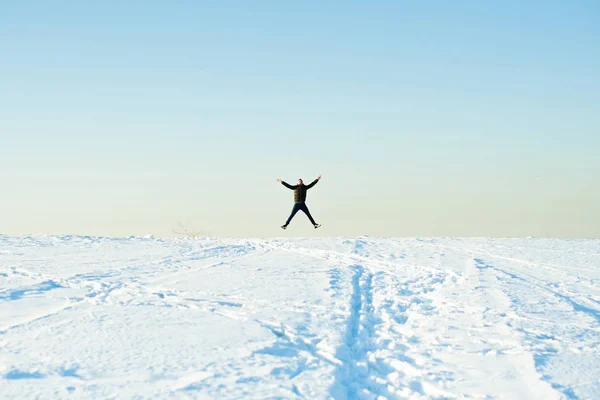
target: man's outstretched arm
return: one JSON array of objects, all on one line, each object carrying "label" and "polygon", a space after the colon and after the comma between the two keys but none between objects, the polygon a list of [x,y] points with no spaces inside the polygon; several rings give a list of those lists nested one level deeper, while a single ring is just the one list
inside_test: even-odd
[{"label": "man's outstretched arm", "polygon": [[277,181],[286,187],[292,190],[294,190],[298,187],[297,185],[295,186],[290,185],[284,181],[280,180],[282,179],[277,179]]},{"label": "man's outstretched arm", "polygon": [[321,178],[321,175],[319,175],[313,182],[306,186],[308,187],[305,188],[309,189],[313,187]]}]

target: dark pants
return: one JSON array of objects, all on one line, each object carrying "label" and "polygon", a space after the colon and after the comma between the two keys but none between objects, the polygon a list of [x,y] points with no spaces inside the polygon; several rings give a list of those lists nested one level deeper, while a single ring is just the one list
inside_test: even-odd
[{"label": "dark pants", "polygon": [[312,217],[305,203],[295,203],[291,213],[288,219],[285,224],[287,227],[297,212],[301,210],[305,213],[313,225],[317,224],[316,223]]}]

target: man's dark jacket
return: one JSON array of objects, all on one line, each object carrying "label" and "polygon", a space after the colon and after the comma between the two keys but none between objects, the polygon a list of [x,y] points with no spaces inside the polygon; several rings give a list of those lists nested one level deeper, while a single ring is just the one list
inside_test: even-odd
[{"label": "man's dark jacket", "polygon": [[306,194],[307,190],[313,187],[319,181],[316,178],[313,182],[308,185],[293,185],[293,186],[283,181],[282,182],[283,185],[288,188],[292,190],[294,190],[294,202],[297,203],[304,203],[306,200]]}]

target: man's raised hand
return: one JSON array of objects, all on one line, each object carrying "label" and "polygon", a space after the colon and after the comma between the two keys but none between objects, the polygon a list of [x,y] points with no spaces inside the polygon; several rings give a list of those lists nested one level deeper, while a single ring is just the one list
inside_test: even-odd
[{"label": "man's raised hand", "polygon": [[278,177],[277,182],[281,183],[282,181],[280,177],[279,179]]},{"label": "man's raised hand", "polygon": [[316,178],[319,180],[320,180],[322,176],[320,175]]}]

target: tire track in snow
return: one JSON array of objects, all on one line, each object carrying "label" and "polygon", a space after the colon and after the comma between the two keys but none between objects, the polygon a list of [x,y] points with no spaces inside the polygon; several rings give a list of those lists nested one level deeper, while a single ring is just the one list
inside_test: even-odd
[{"label": "tire track in snow", "polygon": [[[578,399],[574,391],[582,387],[586,389],[580,380],[576,384],[563,382],[563,378],[554,374],[553,376],[546,373],[546,367],[552,358],[567,355],[571,352],[565,349],[576,344],[580,346],[597,348],[599,343],[597,339],[592,342],[585,342],[583,333],[579,332],[573,337],[568,326],[576,323],[570,320],[574,314],[564,315],[559,321],[540,319],[535,326],[522,324],[522,320],[528,320],[523,316],[536,311],[527,309],[533,306],[543,305],[547,303],[536,297],[535,291],[544,296],[554,297],[557,301],[571,306],[573,310],[581,315],[595,319],[586,329],[592,337],[598,329],[599,314],[597,310],[591,309],[576,302],[569,297],[546,287],[533,277],[525,278],[479,259],[474,259],[475,265],[480,271],[489,270],[502,286],[519,285],[527,290],[509,290],[503,289],[504,294],[511,299],[512,307],[519,319],[513,321],[508,325],[520,333],[524,346],[533,358],[536,371],[540,374],[540,379],[550,384],[553,389],[570,399]],[[534,297],[521,297],[525,295]]]},{"label": "tire track in snow", "polygon": [[326,250],[297,247],[290,247],[283,244],[269,244],[269,247],[274,250],[282,250],[288,252],[337,263],[343,263],[347,265],[360,265],[367,264],[375,268],[378,268],[388,273],[396,273],[399,269],[403,272],[413,272],[418,274],[423,272],[434,273],[440,273],[440,269],[423,265],[412,264],[396,261],[384,261],[354,253],[347,254],[332,250]]},{"label": "tire track in snow", "polygon": [[[490,252],[485,252],[479,249],[467,248],[459,248],[452,246],[429,243],[422,243],[430,247],[450,249],[459,253],[464,253],[480,257],[473,260],[479,265],[483,267],[491,268],[499,273],[503,274],[512,279],[539,289],[548,293],[558,298],[571,305],[574,310],[584,313],[595,319],[597,323],[600,323],[600,310],[582,304],[574,299],[575,294],[567,290],[560,290],[551,288],[548,283],[545,283],[539,279],[527,274],[524,274],[527,278],[516,274],[508,269],[499,267],[486,263],[481,257],[491,257],[496,259],[528,265],[538,268],[539,267],[558,272],[563,274],[567,271],[573,268],[560,265],[533,262],[516,258],[497,255]],[[571,275],[567,272],[566,275],[574,278],[578,282],[585,282],[590,286],[594,286],[594,282],[584,277]],[[597,304],[598,300],[590,296],[585,296],[584,299],[588,302]],[[556,267],[554,268],[548,265]]]},{"label": "tire track in snow", "polygon": [[550,288],[546,285],[539,283],[538,279],[531,277],[528,279],[499,267],[487,263],[481,259],[476,258],[475,261],[478,269],[484,269],[488,268],[509,278],[531,287],[535,287],[560,299],[567,303],[576,311],[584,313],[600,322],[600,311],[586,306],[577,302],[570,297],[564,294]]},{"label": "tire track in snow", "polygon": [[[390,261],[382,261],[356,254],[348,255],[334,251],[318,251],[314,254],[309,254],[309,249],[289,248],[285,250],[326,260],[346,263],[345,267],[331,270],[330,288],[339,290],[341,281],[350,282],[351,293],[344,291],[332,294],[337,297],[341,294],[349,297],[349,312],[346,322],[346,329],[342,336],[342,342],[336,352],[336,356],[341,362],[335,375],[335,380],[330,389],[330,396],[336,399],[377,398],[403,398],[407,396],[428,394],[434,396],[443,396],[448,394],[428,382],[421,382],[425,377],[421,363],[406,355],[406,351],[412,348],[412,344],[403,340],[390,347],[390,330],[394,330],[402,339],[411,340],[401,333],[408,317],[406,312],[409,308],[425,317],[429,317],[436,311],[428,297],[455,274],[435,268]],[[352,271],[350,276],[342,274],[342,270]],[[368,263],[368,268],[360,262]],[[398,296],[402,297],[402,301],[398,302]],[[389,381],[391,376],[395,382]]]},{"label": "tire track in snow", "polygon": [[[156,262],[136,259],[139,263],[109,270],[83,272],[62,278],[47,273],[35,272],[19,267],[12,267],[7,269],[7,274],[23,276],[39,281],[32,285],[13,288],[0,291],[0,302],[12,302],[35,295],[45,295],[53,289],[70,289],[83,290],[83,294],[79,296],[65,296],[64,299],[67,303],[42,313],[10,323],[0,327],[0,336],[11,330],[22,327],[40,320],[51,317],[80,306],[93,304],[97,306],[106,304],[113,293],[118,292],[126,297],[116,301],[122,305],[128,305],[132,302],[127,300],[138,298],[147,292],[147,286],[157,279],[152,279],[138,282],[140,275],[156,274],[156,270],[152,268],[147,272],[140,274],[133,274],[137,270],[141,271]],[[175,276],[190,271],[184,270],[178,265],[205,259],[217,258],[222,260],[209,266],[219,265],[224,258],[233,262],[248,256],[269,252],[270,248],[261,247],[257,252],[257,243],[245,242],[245,245],[239,244],[227,244],[197,249],[189,247],[174,261],[175,271],[162,274],[159,279]],[[235,319],[243,319],[247,317],[236,312],[231,312],[232,307],[225,307],[226,311],[221,311],[219,306],[227,305],[217,301],[206,301],[206,305],[199,307],[193,304],[196,299],[186,299],[188,304],[177,304],[177,306],[188,308],[199,308],[212,313]],[[164,256],[160,261],[159,265],[166,265]],[[161,268],[159,272],[166,272],[171,268]],[[133,273],[129,276],[123,276],[123,272]],[[201,269],[208,268],[204,265]]]},{"label": "tire track in snow", "polygon": [[369,379],[369,362],[368,357],[373,348],[374,327],[376,319],[373,304],[373,274],[367,269],[360,265],[350,266],[354,271],[352,278],[352,293],[350,297],[350,314],[347,321],[347,328],[344,337],[344,342],[337,351],[336,356],[342,363],[338,368],[330,393],[335,399],[355,399],[370,394],[380,395],[384,389]]},{"label": "tire track in snow", "polygon": [[479,248],[461,248],[449,245],[421,242],[421,244],[429,247],[452,250],[458,253],[464,253],[470,256],[477,256],[479,260],[482,257],[490,257],[506,261],[513,262],[537,268],[544,268],[571,278],[580,283],[583,282],[590,287],[594,287],[596,284],[594,279],[579,275],[573,275],[572,272],[583,272],[595,272],[595,270],[582,267],[574,267],[544,262],[537,262],[518,258],[499,255],[493,253]]},{"label": "tire track in snow", "polygon": [[522,330],[514,326],[519,323],[518,307],[515,303],[515,298],[499,284],[498,274],[495,268],[478,259],[473,259],[473,265],[477,270],[477,284],[470,293],[485,309],[479,316],[486,329],[484,338],[475,336],[475,340],[482,343],[481,353],[486,357],[511,357],[514,361],[510,364],[505,365],[506,371],[513,369],[519,371],[519,376],[525,380],[531,389],[530,396],[535,394],[541,398],[558,398],[560,393],[556,388],[544,379],[538,368],[535,354],[528,344]]}]

